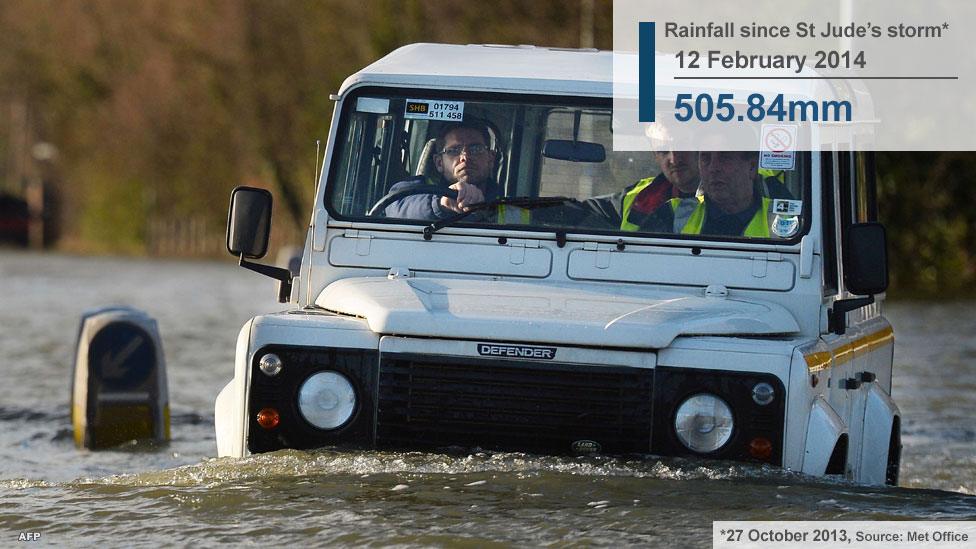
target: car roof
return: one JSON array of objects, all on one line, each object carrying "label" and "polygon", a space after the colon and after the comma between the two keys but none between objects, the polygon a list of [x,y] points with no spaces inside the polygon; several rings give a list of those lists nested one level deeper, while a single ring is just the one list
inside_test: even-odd
[{"label": "car roof", "polygon": [[[636,53],[532,46],[528,45],[467,45],[418,43],[400,47],[347,78],[340,88],[339,95],[343,96],[352,89],[363,86],[379,86],[433,90],[458,90],[594,97],[613,97],[615,62],[620,80],[617,91],[621,96],[636,96]],[[873,111],[873,105],[862,83],[854,80],[825,80],[816,72],[806,67],[798,74],[788,70],[783,74],[803,79],[747,80],[671,80],[668,75],[677,74],[679,68],[674,54],[656,52],[657,98],[674,100],[677,93],[697,92],[753,92],[822,99],[846,99],[856,103],[861,112]],[[730,69],[715,69],[710,75],[729,77],[741,76],[743,72]],[[621,66],[631,68],[628,78]]]},{"label": "car roof", "polygon": [[[343,96],[350,88],[367,85],[464,89],[526,93],[613,96],[614,52],[591,49],[554,48],[522,45],[514,46],[491,44],[429,44],[421,43],[404,46],[395,50],[346,79],[339,92]],[[744,83],[755,92],[774,91],[790,95],[824,98],[824,80],[816,80],[819,74],[808,68],[793,76],[804,76],[807,80],[787,80],[711,81],[679,80],[670,85],[668,76],[679,71],[673,54],[656,52],[658,97],[670,97],[692,86],[701,91],[735,89]],[[709,73],[718,76],[736,76],[742,72],[718,69]],[[618,61],[625,60],[635,53],[618,54]],[[832,92],[832,96],[849,94]]]},{"label": "car roof", "polygon": [[430,44],[418,43],[399,48],[347,78],[340,89],[341,95],[354,86],[369,85],[416,87],[435,89],[466,89],[549,94],[570,92],[574,95],[608,96],[612,94],[612,52],[596,50],[576,50],[527,46]]}]

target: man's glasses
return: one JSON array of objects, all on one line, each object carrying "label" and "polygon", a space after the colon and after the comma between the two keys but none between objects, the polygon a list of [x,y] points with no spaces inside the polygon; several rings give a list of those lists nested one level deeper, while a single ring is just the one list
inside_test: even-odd
[{"label": "man's glasses", "polygon": [[469,156],[479,156],[488,152],[488,147],[483,144],[471,144],[469,145],[457,145],[443,149],[439,154],[451,157],[459,157],[462,153],[466,153]]}]

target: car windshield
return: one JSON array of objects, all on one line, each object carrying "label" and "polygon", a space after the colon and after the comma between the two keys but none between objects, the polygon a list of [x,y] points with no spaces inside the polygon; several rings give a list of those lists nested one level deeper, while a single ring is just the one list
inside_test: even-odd
[{"label": "car windshield", "polygon": [[[648,235],[684,238],[795,240],[807,230],[810,154],[801,152],[771,155],[755,152],[724,152],[711,135],[694,136],[702,151],[675,151],[669,144],[674,127],[659,123],[648,126],[649,152],[612,151],[612,111],[609,99],[559,98],[409,92],[401,94],[375,88],[362,90],[345,101],[325,200],[333,219],[423,225],[455,217],[468,206],[498,200],[496,207],[482,208],[450,225],[580,233]],[[522,199],[564,197],[540,203]]]}]

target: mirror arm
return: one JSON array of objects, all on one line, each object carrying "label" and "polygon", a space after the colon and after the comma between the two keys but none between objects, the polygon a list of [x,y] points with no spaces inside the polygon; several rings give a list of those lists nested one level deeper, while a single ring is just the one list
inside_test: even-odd
[{"label": "mirror arm", "polygon": [[283,268],[250,262],[245,259],[243,254],[241,254],[239,264],[242,267],[277,280],[280,282],[278,292],[278,301],[281,303],[287,302],[290,298],[292,285],[292,275],[290,270]]},{"label": "mirror arm", "polygon": [[838,335],[844,335],[846,332],[846,313],[871,304],[875,302],[875,297],[872,295],[867,297],[836,300],[829,312],[828,330]]}]

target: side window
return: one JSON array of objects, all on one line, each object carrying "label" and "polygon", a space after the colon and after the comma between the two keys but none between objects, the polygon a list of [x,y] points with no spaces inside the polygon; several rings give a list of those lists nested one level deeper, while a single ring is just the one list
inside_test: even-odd
[{"label": "side window", "polygon": [[406,174],[403,168],[401,152],[397,146],[398,141],[397,136],[398,130],[396,122],[392,116],[383,116],[377,118],[377,126],[370,155],[371,159],[369,188],[371,192],[370,200],[374,201],[384,195],[390,186],[404,178]]},{"label": "side window", "polygon": [[402,166],[402,161],[398,162],[389,161],[398,151],[394,150],[395,121],[392,116],[379,116],[368,114],[356,113],[351,119],[344,150],[349,152],[348,156],[341,159],[338,175],[339,189],[333,196],[342,198],[342,203],[333,205],[344,215],[363,215],[373,203],[385,194],[387,188],[405,175],[397,171],[395,166]]},{"label": "side window", "polygon": [[856,152],[854,156],[854,210],[853,215],[854,221],[859,223],[868,222],[876,222],[878,218],[878,210],[876,192],[874,154],[869,152]]},{"label": "side window", "polygon": [[877,222],[877,205],[875,179],[874,155],[870,152],[857,152],[853,153],[846,151],[837,153],[840,197],[840,208],[839,217],[841,224],[841,248],[846,241],[846,236],[851,225],[856,223]]},{"label": "side window", "polygon": [[356,204],[366,201],[360,195],[360,190],[357,185],[360,178],[360,171],[362,167],[361,156],[361,144],[364,138],[368,117],[363,115],[359,115],[351,117],[343,145],[343,150],[350,152],[341,157],[338,169],[337,185],[339,189],[332,195],[342,201],[333,205],[341,213],[345,215],[357,213],[361,208],[356,208]]},{"label": "side window", "polygon": [[873,222],[877,220],[877,205],[875,179],[874,154],[869,152],[842,152],[838,154],[840,171],[842,219],[843,223],[842,227],[845,231],[853,223]]},{"label": "side window", "polygon": [[853,184],[853,155],[848,151],[838,152],[837,158],[838,162],[839,187],[840,193],[840,217],[842,232],[842,237],[846,237],[847,230],[850,225],[855,222],[854,211],[854,206],[856,202],[855,192],[856,188]]},{"label": "side window", "polygon": [[[837,261],[842,261],[844,245],[850,225],[856,222],[855,213],[856,197],[855,193],[853,161],[855,156],[848,150],[837,153],[837,168],[839,179],[839,204],[838,219],[840,223],[840,242],[838,247],[841,251]],[[849,143],[843,146],[849,148]]]},{"label": "side window", "polygon": [[838,266],[837,247],[835,235],[836,215],[834,204],[834,175],[836,171],[833,159],[833,153],[824,151],[821,155],[821,179],[823,214],[823,225],[824,295],[835,295],[838,290]]}]

